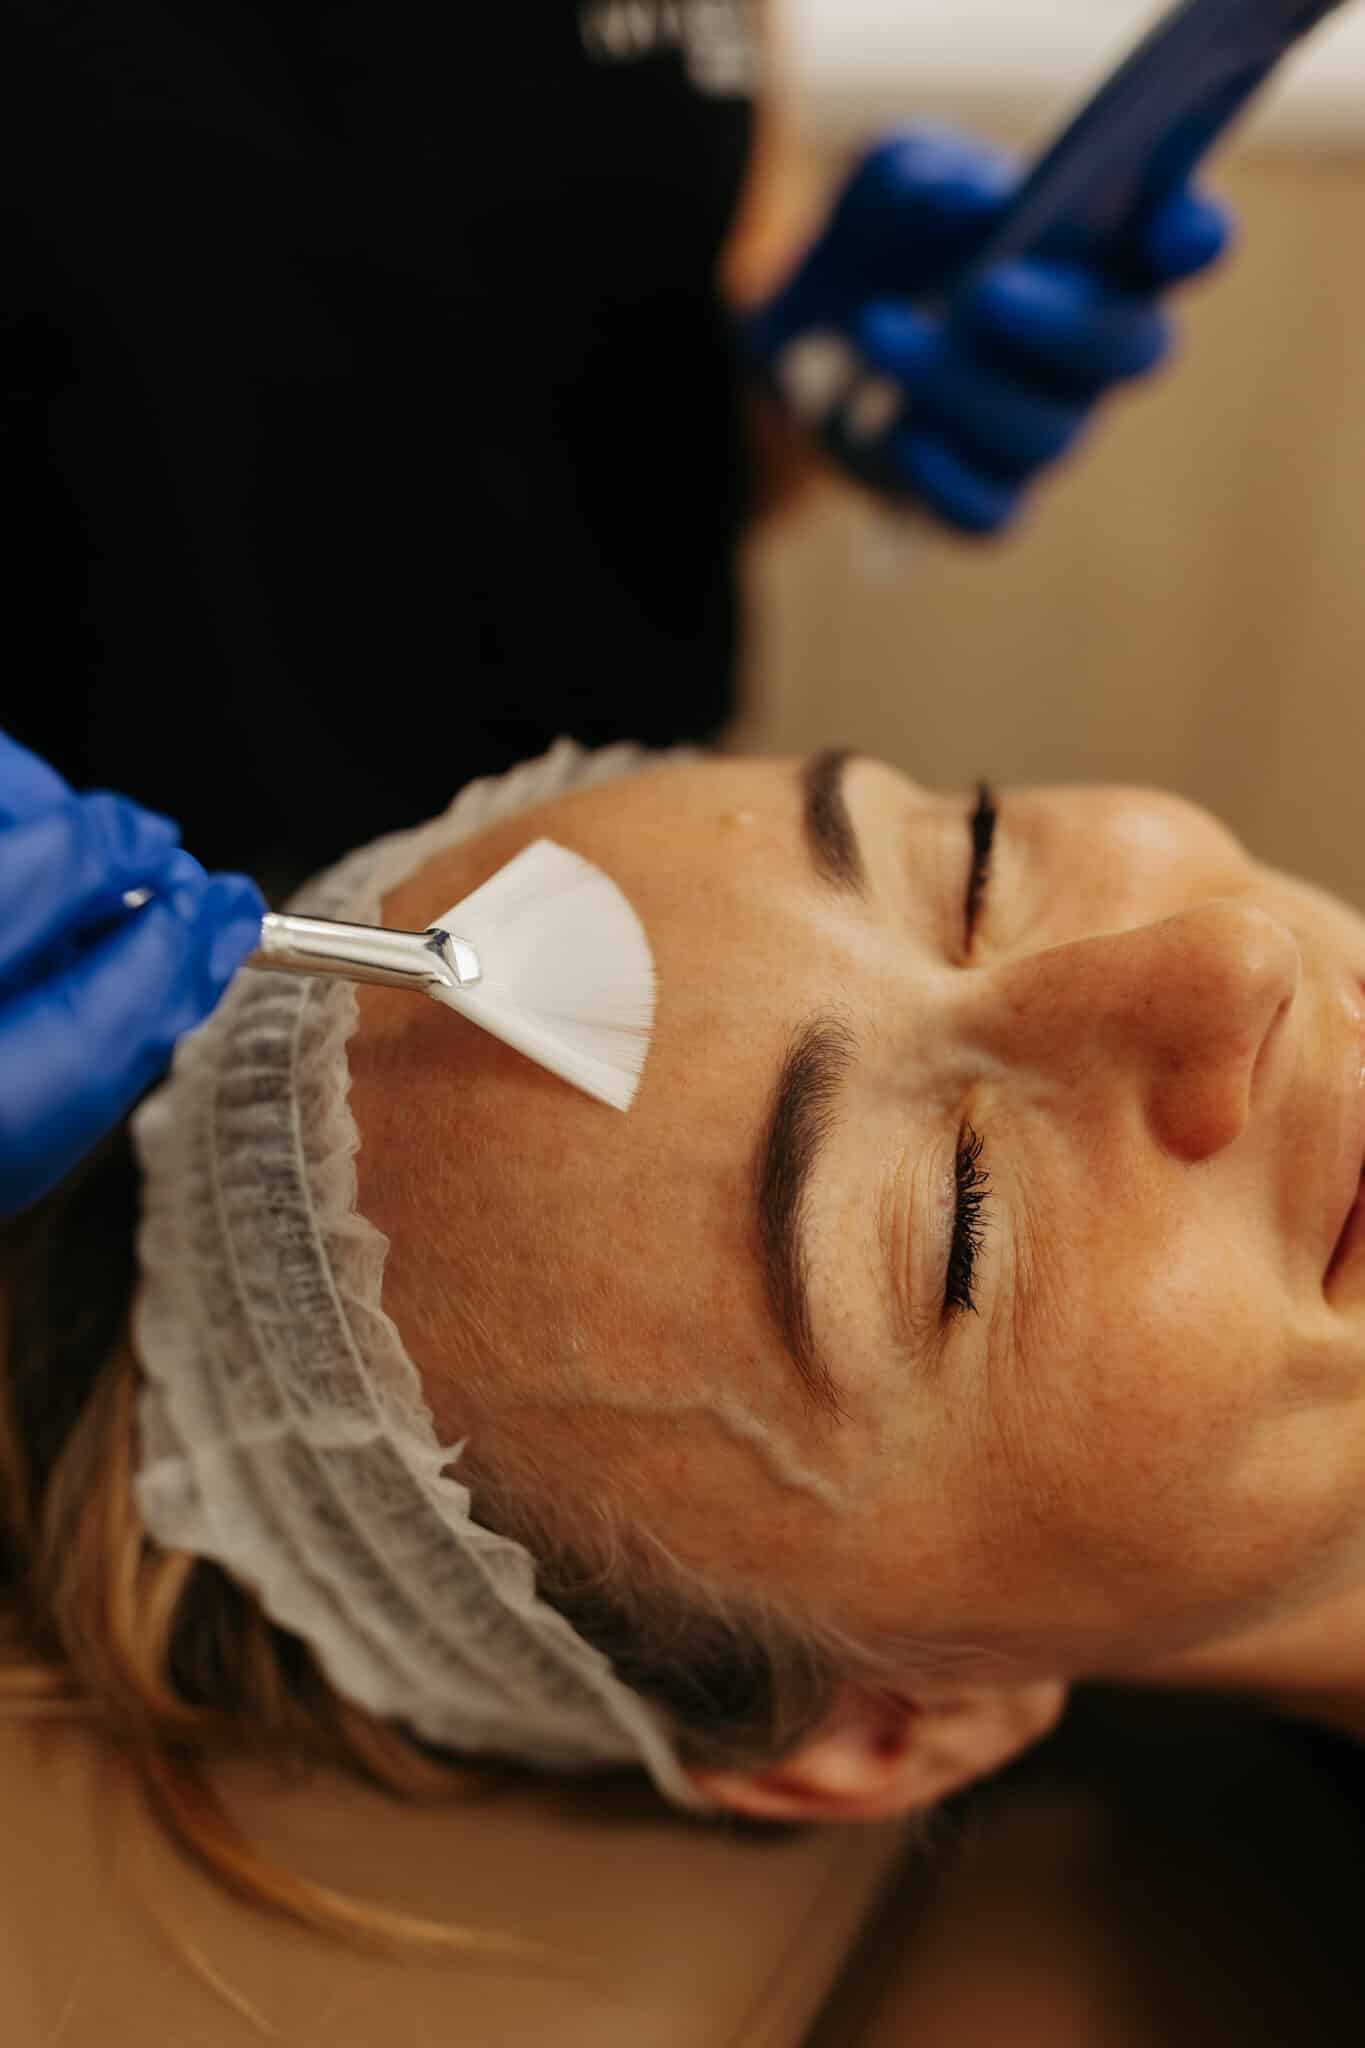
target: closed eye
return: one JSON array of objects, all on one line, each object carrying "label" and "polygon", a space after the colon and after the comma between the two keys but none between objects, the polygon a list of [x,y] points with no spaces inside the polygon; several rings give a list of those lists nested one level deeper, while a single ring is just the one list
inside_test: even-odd
[{"label": "closed eye", "polygon": [[[977,1312],[974,1285],[977,1258],[986,1233],[984,1219],[990,1183],[988,1171],[981,1163],[983,1139],[969,1124],[959,1134],[954,1164],[953,1228],[944,1288],[944,1313]],[[984,781],[978,784],[976,805],[968,820],[971,849],[965,904],[964,950],[968,955],[990,877],[990,859],[999,808],[993,793]]]},{"label": "closed eye", "polygon": [[998,814],[997,800],[991,788],[983,781],[978,784],[976,805],[968,820],[971,839],[971,855],[965,903],[965,944],[969,950],[990,877],[990,861]]}]

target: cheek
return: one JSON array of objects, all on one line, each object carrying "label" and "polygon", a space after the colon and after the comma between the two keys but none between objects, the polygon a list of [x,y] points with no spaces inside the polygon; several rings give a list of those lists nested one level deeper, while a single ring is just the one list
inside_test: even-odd
[{"label": "cheek", "polygon": [[1003,1524],[1015,1546],[1023,1535],[1035,1569],[1095,1625],[1205,1615],[1263,1590],[1299,1542],[1302,1503],[1285,1485],[1279,1446],[1285,1420],[1285,1363],[1276,1303],[1248,1266],[1211,1256],[1207,1237],[1190,1229],[1151,1243],[1115,1242],[1079,1268],[1078,1277],[1039,1332],[1038,1343],[992,1406],[994,1485],[1011,1505]]}]

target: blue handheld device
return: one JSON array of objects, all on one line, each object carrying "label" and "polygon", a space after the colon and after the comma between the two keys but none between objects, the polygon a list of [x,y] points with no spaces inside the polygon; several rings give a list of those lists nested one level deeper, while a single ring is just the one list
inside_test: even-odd
[{"label": "blue handheld device", "polygon": [[1050,233],[1074,231],[1083,244],[1121,245],[1156,204],[1180,183],[1290,48],[1343,0],[1185,0],[1154,26],[1054,141],[1020,185],[1003,220],[949,292],[976,278],[987,266],[1026,254]]},{"label": "blue handheld device", "polygon": [[[1159,20],[1068,124],[1027,174],[991,235],[938,296],[947,305],[992,266],[1033,253],[1047,237],[1092,257],[1098,248],[1119,268],[1145,217],[1189,172],[1292,46],[1343,0],[1184,0]],[[845,430],[851,442],[867,441],[884,432],[902,408],[898,387],[877,375],[856,377],[843,402]]]}]

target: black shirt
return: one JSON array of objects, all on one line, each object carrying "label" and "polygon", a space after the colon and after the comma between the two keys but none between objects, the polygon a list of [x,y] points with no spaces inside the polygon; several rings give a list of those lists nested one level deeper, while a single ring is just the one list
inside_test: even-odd
[{"label": "black shirt", "polygon": [[750,148],[753,65],[746,0],[353,0],[353,5],[8,3],[0,39],[0,413],[4,495],[20,516],[6,557],[3,724],[81,785],[113,786],[180,819],[186,844],[208,864],[250,866],[283,853],[304,866],[440,808],[469,775],[498,770],[566,731],[585,741],[707,737],[730,709],[736,630],[733,547],[746,502],[736,363],[713,274]]}]

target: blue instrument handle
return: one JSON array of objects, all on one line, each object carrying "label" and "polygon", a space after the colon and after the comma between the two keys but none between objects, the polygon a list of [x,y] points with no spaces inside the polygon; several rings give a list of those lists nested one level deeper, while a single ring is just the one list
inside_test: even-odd
[{"label": "blue instrument handle", "polygon": [[1033,251],[1046,236],[1074,232],[1080,246],[1124,245],[1153,207],[1183,179],[1291,47],[1343,0],[1184,0],[1158,22],[1070,122],[1027,175],[991,237],[949,287],[948,297],[974,282],[986,268]]}]

